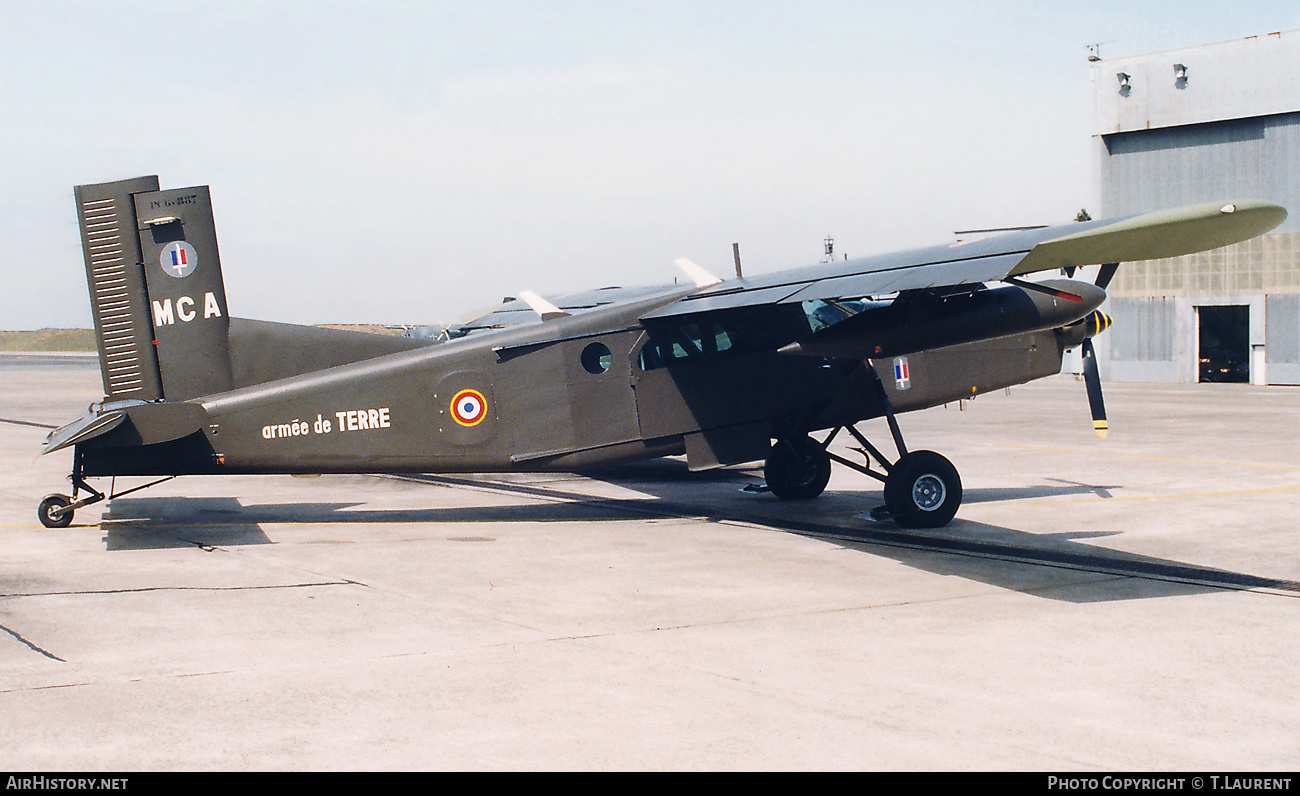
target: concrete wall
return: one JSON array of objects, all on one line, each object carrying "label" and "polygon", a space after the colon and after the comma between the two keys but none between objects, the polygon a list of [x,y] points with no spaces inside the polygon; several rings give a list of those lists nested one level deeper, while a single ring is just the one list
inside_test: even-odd
[{"label": "concrete wall", "polygon": [[[1300,31],[1289,31],[1225,42],[1093,62],[1095,133],[1099,135],[1191,125],[1228,120],[1268,116],[1300,111]],[[1185,79],[1177,79],[1176,66],[1184,66]],[[1127,75],[1127,89],[1120,81],[1119,75]]]}]

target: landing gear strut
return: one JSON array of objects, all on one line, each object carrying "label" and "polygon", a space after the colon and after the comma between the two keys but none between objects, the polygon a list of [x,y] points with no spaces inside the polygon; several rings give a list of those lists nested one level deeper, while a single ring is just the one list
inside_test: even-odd
[{"label": "landing gear strut", "polygon": [[[867,363],[867,370],[874,381],[885,408],[885,415],[899,456],[892,463],[850,423],[836,428],[821,443],[806,435],[790,434],[779,437],[772,448],[765,466],[765,479],[771,492],[781,499],[808,499],[821,494],[829,480],[831,461],[835,462],[883,482],[884,505],[872,511],[872,515],[878,519],[892,519],[906,528],[935,528],[944,526],[953,519],[962,499],[962,486],[957,470],[948,459],[930,450],[908,452],[890,402],[873,368]],[[866,459],[865,466],[828,451],[829,445],[841,430],[847,430],[857,441]],[[871,468],[874,459],[883,472]]]},{"label": "landing gear strut", "polygon": [[[74,468],[70,478],[73,485],[73,495],[51,494],[42,499],[37,508],[37,514],[42,525],[48,528],[66,528],[71,524],[76,510],[105,500],[109,500],[139,491],[172,479],[177,476],[169,476],[120,492],[114,492],[115,478],[108,494],[96,490],[87,483],[79,454],[74,456]],[[77,499],[78,492],[83,490],[90,494],[87,498]]]}]

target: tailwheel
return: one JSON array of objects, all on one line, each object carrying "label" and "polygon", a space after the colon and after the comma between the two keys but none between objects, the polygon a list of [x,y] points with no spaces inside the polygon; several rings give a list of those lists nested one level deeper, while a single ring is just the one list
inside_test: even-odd
[{"label": "tailwheel", "polygon": [[944,457],[931,451],[915,451],[904,455],[893,465],[885,481],[884,489],[885,507],[894,520],[904,527],[921,528],[936,528],[944,526],[954,517],[962,498],[962,487],[956,468]]},{"label": "tailwheel", "polygon": [[37,516],[44,527],[51,528],[64,528],[70,526],[75,512],[69,507],[73,504],[71,498],[60,494],[51,494],[42,499],[38,506]]},{"label": "tailwheel", "polygon": [[766,461],[764,473],[767,486],[774,495],[784,500],[804,500],[816,497],[824,491],[829,481],[831,469],[831,460],[824,448],[810,437],[805,436],[800,438],[782,438],[775,442]]},{"label": "tailwheel", "polygon": [[[172,475],[163,477],[143,485],[122,491],[116,491],[116,478],[111,482],[108,494],[95,489],[87,481],[79,450],[74,456],[74,468],[70,477],[73,487],[72,497],[60,494],[48,494],[38,505],[38,517],[43,525],[48,528],[64,528],[70,525],[76,510],[104,501],[125,496],[173,479],[178,476]],[[89,496],[78,499],[78,494],[84,491]]]}]

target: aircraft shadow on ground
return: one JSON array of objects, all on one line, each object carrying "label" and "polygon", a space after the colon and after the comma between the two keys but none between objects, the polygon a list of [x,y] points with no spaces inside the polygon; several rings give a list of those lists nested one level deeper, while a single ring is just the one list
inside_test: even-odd
[{"label": "aircraft shadow on ground", "polygon": [[650,514],[652,501],[620,500],[441,508],[393,509],[356,509],[357,503],[285,503],[244,505],[235,497],[194,498],[171,497],[147,499],[120,498],[112,501],[100,524],[109,551],[207,546],[231,546],[273,544],[261,526],[268,524],[419,524],[621,521],[635,520],[634,510]]},{"label": "aircraft shadow on ground", "polygon": [[[1072,602],[1093,602],[1191,594],[1230,589],[1265,588],[1300,594],[1300,583],[1207,567],[1094,546],[1081,540],[1120,535],[1121,531],[1085,531],[1055,534],[1039,534],[957,518],[943,530],[905,529],[893,523],[872,521],[867,512],[882,501],[879,491],[870,490],[826,493],[812,503],[770,503],[762,512],[712,513],[710,519],[734,519],[831,541],[846,548],[886,557],[913,568],[947,576],[953,576],[1047,598]],[[1087,495],[1109,500],[1122,485],[1096,485],[1048,477],[1048,483],[1021,487],[972,489],[964,492],[964,504],[987,503]],[[670,487],[700,474],[687,473],[684,463],[674,460],[657,460],[601,473],[601,478],[613,482],[634,481],[636,488],[669,500],[672,491],[654,486]],[[753,483],[762,471],[736,469],[714,471],[714,482]],[[1095,573],[1095,578],[1066,577],[1065,571]]]},{"label": "aircraft shadow on ground", "polygon": [[[680,460],[658,460],[599,471],[591,477],[647,495],[646,499],[590,497],[547,482],[483,480],[470,476],[412,475],[399,478],[440,486],[470,486],[536,500],[502,505],[384,509],[357,508],[361,503],[315,502],[244,505],[235,497],[115,499],[101,521],[108,550],[256,545],[273,543],[261,526],[268,524],[354,524],[626,522],[642,518],[693,517],[750,524],[824,540],[854,550],[888,558],[912,568],[1056,600],[1092,602],[1190,594],[1227,589],[1267,588],[1300,594],[1300,584],[1097,547],[1081,540],[1117,535],[1120,531],[1040,534],[958,518],[941,530],[915,530],[869,519],[868,511],[881,500],[877,491],[828,492],[815,501],[784,503],[768,495],[739,495],[738,490],[757,481],[753,469],[730,468],[691,474]],[[965,502],[982,503],[1093,494],[1106,500],[1117,485],[1097,486],[1048,478],[1056,483],[1022,487],[969,490]],[[1094,573],[1094,578],[1083,578],[1071,573]]]}]

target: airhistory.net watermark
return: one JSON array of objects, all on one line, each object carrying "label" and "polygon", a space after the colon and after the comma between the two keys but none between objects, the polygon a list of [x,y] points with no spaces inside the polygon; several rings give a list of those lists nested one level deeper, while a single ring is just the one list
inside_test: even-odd
[{"label": "airhistory.net watermark", "polygon": [[34,775],[32,776],[8,776],[6,783],[6,790],[126,790],[128,778],[59,777]]}]

